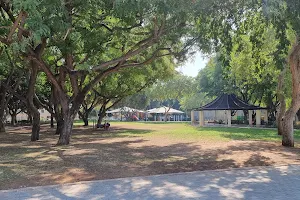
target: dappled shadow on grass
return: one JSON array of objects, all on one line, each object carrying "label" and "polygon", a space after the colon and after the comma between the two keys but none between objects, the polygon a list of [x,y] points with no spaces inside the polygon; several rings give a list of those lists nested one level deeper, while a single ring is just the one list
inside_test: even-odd
[{"label": "dappled shadow on grass", "polygon": [[81,142],[83,144],[87,143],[103,141],[107,139],[112,139],[117,138],[121,139],[122,138],[132,138],[141,137],[146,134],[152,133],[153,131],[152,130],[142,129],[128,129],[112,128],[108,130],[98,129],[88,128],[83,131],[78,129],[73,131],[72,140],[72,144],[74,140],[76,144],[77,143]]},{"label": "dappled shadow on grass", "polygon": [[[195,143],[192,141],[185,142],[181,139],[166,141],[167,137],[162,139],[156,134],[151,138],[144,136],[153,130],[141,129],[121,129],[115,128],[108,131],[96,130],[89,128],[76,128],[73,133],[71,145],[67,146],[55,146],[58,136],[53,135],[54,130],[42,129],[42,141],[33,143],[24,140],[24,135],[15,133],[5,140],[6,144],[0,143],[0,150],[1,154],[0,166],[11,169],[6,173],[10,174],[13,178],[9,180],[5,180],[5,184],[0,185],[0,189],[16,188],[20,185],[30,186],[72,182],[99,179],[107,179],[136,176],[140,176],[169,173],[216,169],[236,168],[246,166],[265,166],[277,164],[278,160],[274,160],[272,156],[277,155],[281,158],[292,162],[296,162],[300,154],[300,148],[294,148],[292,149],[281,147],[275,143],[254,141],[240,142],[236,141],[233,145],[211,148],[207,144]],[[228,129],[227,131],[234,134],[239,134],[238,130],[235,132]],[[18,178],[15,174],[20,174],[22,185]],[[167,136],[173,139],[172,135]]]}]

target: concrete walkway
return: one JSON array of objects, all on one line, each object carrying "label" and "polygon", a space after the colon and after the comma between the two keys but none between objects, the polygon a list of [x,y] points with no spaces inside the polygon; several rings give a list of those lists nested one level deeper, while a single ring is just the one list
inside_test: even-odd
[{"label": "concrete walkway", "polygon": [[211,200],[226,199],[226,200],[235,199],[278,200],[283,199],[287,200],[300,199],[300,166],[294,165],[288,165],[290,166],[249,168],[239,169],[212,171],[185,173],[132,178],[127,178],[110,180],[83,182],[72,184],[49,186],[34,187],[14,190],[4,190],[0,191],[0,199],[21,199],[23,200],[28,199],[32,200],[37,199],[48,200],[61,199],[107,199],[112,200],[116,199],[125,200],[134,200],[139,199],[143,200],[164,199],[170,200],[193,199],[207,199]]}]

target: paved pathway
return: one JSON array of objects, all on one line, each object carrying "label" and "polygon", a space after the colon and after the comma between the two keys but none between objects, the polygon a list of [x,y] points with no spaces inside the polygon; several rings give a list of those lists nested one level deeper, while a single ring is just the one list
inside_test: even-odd
[{"label": "paved pathway", "polygon": [[49,186],[34,187],[12,190],[4,190],[0,191],[0,199],[23,199],[40,199],[44,200],[67,199],[107,199],[112,200],[116,199],[125,200],[135,200],[139,199],[143,200],[150,199],[178,200],[185,199],[206,199],[213,200],[224,199],[228,200],[233,199],[278,200],[283,199],[287,200],[300,199],[300,166],[294,165],[289,166],[249,168],[228,170],[212,171],[185,173],[131,178],[127,178],[110,180],[83,182],[72,184]]}]

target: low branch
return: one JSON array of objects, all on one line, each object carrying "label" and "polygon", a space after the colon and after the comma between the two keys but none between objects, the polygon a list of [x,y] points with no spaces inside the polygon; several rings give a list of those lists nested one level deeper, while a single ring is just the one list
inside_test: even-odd
[{"label": "low branch", "polygon": [[[114,65],[120,62],[127,60],[127,59],[136,55],[147,49],[149,47],[155,43],[154,37],[152,36],[148,38],[144,40],[143,40],[138,43],[130,50],[127,53],[120,57],[103,63],[97,66],[91,68],[95,71],[98,71],[106,67],[108,67],[112,65]],[[137,47],[138,46],[140,47]]]},{"label": "low branch", "polygon": [[20,12],[12,27],[11,28],[9,33],[7,37],[7,41],[11,42],[12,41],[12,37],[18,27],[20,22],[21,22],[22,19],[25,14],[25,13],[24,11],[20,11]]},{"label": "low branch", "polygon": [[172,55],[172,53],[165,54],[159,55],[159,52],[163,50],[169,50],[167,51],[171,52],[170,48],[162,48],[155,50],[155,51],[150,58],[149,57],[146,61],[142,62],[135,62],[127,64],[122,65],[121,68],[135,67],[139,66],[143,66],[149,64],[156,59],[156,58],[161,57],[168,55]]}]

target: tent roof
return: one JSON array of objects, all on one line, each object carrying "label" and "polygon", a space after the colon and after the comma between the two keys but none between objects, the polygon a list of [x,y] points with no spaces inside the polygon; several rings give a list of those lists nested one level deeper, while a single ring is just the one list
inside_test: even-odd
[{"label": "tent roof", "polygon": [[114,110],[108,111],[105,112],[107,113],[114,113],[129,112],[145,112],[143,111],[132,108],[126,107],[121,107],[123,108],[119,108]]},{"label": "tent roof", "polygon": [[233,94],[223,94],[210,103],[206,105],[196,109],[194,110],[254,110],[267,109],[261,107],[249,104],[241,100]]},{"label": "tent roof", "polygon": [[148,110],[146,111],[149,113],[160,113],[164,114],[167,110],[169,110],[168,113],[179,114],[183,114],[184,112],[171,108],[167,107],[159,107],[161,108],[156,108]]}]

